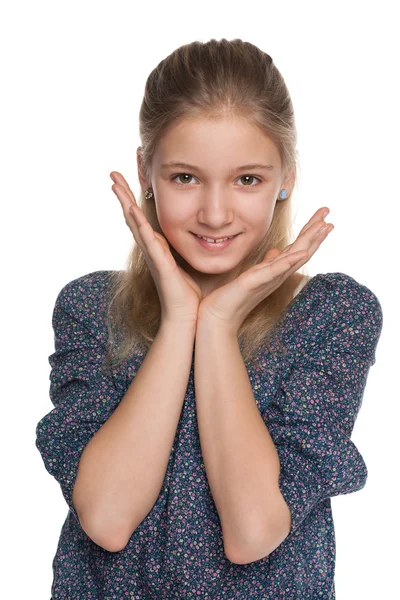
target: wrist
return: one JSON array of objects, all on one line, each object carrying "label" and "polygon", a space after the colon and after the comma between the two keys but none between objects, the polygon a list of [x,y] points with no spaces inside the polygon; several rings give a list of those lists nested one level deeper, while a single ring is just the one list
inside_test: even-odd
[{"label": "wrist", "polygon": [[233,324],[229,322],[218,319],[209,315],[205,316],[203,315],[199,315],[197,320],[196,331],[200,329],[203,331],[207,331],[209,335],[217,334],[218,335],[226,335],[236,337],[238,332],[237,327]]},{"label": "wrist", "polygon": [[160,326],[159,331],[173,332],[175,334],[183,334],[183,336],[186,332],[189,336],[191,333],[194,337],[196,330],[196,321],[190,320],[172,320],[162,319]]}]

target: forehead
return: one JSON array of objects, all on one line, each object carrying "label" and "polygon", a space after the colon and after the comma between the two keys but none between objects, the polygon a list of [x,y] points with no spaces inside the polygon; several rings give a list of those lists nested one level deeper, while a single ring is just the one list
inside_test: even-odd
[{"label": "forehead", "polygon": [[[225,170],[232,172],[245,165],[256,165],[273,166],[276,171],[280,168],[280,157],[279,152],[275,144],[269,136],[253,123],[244,118],[221,117],[217,119],[213,118],[197,117],[198,118],[185,119],[169,128],[158,142],[153,159],[153,166],[158,169],[167,168],[161,166],[170,163],[187,168],[195,166],[204,170]],[[268,172],[274,172],[269,167]]]}]

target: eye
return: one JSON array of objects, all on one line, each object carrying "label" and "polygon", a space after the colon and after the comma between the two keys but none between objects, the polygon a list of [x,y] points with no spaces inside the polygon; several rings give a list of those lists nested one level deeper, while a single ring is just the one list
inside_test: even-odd
[{"label": "eye", "polygon": [[184,176],[193,177],[193,176],[187,173],[182,173],[175,175],[171,177],[171,180],[178,185],[186,185],[187,181],[186,183],[183,183],[175,181],[174,180],[178,177]]},{"label": "eye", "polygon": [[[253,178],[251,179],[256,180],[260,182],[261,182],[261,179],[253,175],[244,175],[239,178],[240,181],[240,179],[249,178]],[[244,185],[246,186],[241,186],[244,187],[255,187],[252,185]]]},{"label": "eye", "polygon": [[[191,178],[195,177],[188,173],[180,173],[176,175],[174,175],[170,178],[171,180],[172,181],[178,185],[185,185],[189,183],[187,182],[184,183],[180,182],[174,180],[179,177],[184,176]],[[257,177],[253,175],[244,175],[239,178],[239,180],[246,178],[251,178],[260,182],[262,181],[261,178]],[[254,185],[242,185],[239,187],[254,187]]]}]

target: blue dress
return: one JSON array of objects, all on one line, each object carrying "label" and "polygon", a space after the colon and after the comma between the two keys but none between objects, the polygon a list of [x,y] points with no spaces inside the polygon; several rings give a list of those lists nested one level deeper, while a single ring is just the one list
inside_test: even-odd
[{"label": "blue dress", "polygon": [[59,483],[69,510],[62,528],[53,564],[52,600],[325,600],[334,600],[335,538],[330,497],[357,491],[365,486],[368,473],[363,457],[350,438],[362,400],[369,370],[375,361],[375,352],[382,328],[382,308],[374,292],[344,273],[320,273],[310,278],[285,310],[275,338],[287,347],[287,352],[262,351],[258,361],[246,366],[257,406],[277,449],[281,466],[279,486],[293,516],[290,534],[270,555],[248,564],[231,563],[225,556],[220,521],[209,486],[203,461],[197,424],[194,385],[193,359],[184,402],[161,491],[151,511],[134,532],[125,548],[118,552],[109,552],[92,541],[83,530],[72,502],[72,493],[81,454],[91,438],[111,415],[140,367],[146,352],[138,352],[121,368],[108,375],[102,373],[100,367],[105,354],[107,335],[105,316],[107,284],[110,271],[97,271],[78,278],[65,285],[57,296],[52,321],[55,337],[55,352],[50,355],[50,395],[54,408],[39,421],[36,430],[36,444],[47,470]]}]

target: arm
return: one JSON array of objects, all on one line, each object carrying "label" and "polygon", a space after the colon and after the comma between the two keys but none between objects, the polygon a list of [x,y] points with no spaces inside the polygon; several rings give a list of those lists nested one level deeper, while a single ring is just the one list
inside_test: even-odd
[{"label": "arm", "polygon": [[[71,512],[79,525],[94,542],[110,551],[119,550],[152,508],[162,485],[185,394],[191,363],[195,328],[162,324],[151,347],[142,361],[132,361],[133,379],[128,388],[126,382],[103,372],[101,368],[106,349],[105,338],[97,308],[102,305],[106,276],[101,272],[77,280],[64,287],[57,297],[52,320],[56,350],[50,357],[50,396],[54,408],[39,421],[36,428],[36,446],[40,452],[47,471],[57,480]],[[87,307],[84,301],[88,285],[94,305]],[[93,301],[94,289],[98,295]]]},{"label": "arm", "polygon": [[205,320],[197,322],[195,357],[195,387],[198,425],[203,456],[208,479],[222,526],[225,552],[228,559],[241,564],[258,560],[273,551],[288,535],[290,527],[290,512],[278,487],[280,467],[277,451],[256,405],[248,375],[241,355],[236,333],[212,322]]},{"label": "arm", "polygon": [[73,495],[73,501],[91,538],[104,547],[113,551],[122,549],[134,531],[150,511],[160,493],[184,399],[190,370],[195,329],[163,323],[140,368],[115,411],[90,441],[83,452]]},{"label": "arm", "polygon": [[[250,390],[234,340],[228,342],[222,331],[203,329],[196,338],[195,365],[204,374],[195,373],[199,426],[203,453],[212,491],[222,523],[225,546],[228,556],[243,558],[240,562],[252,562],[270,553],[288,536],[297,530],[309,514],[327,498],[356,491],[366,485],[367,469],[362,456],[350,438],[357,414],[360,408],[370,366],[374,363],[376,349],[382,326],[382,309],[375,295],[351,278],[341,273],[318,275],[318,293],[287,324],[289,351],[283,366],[281,383],[261,415],[270,436],[263,439],[256,415],[252,416]],[[254,544],[240,541],[228,546],[229,540],[240,539],[239,531],[253,531],[261,518],[259,538],[253,533]],[[279,492],[275,519],[272,498],[277,471],[279,475]],[[278,454],[281,472],[274,470],[273,448],[269,443],[271,439]],[[241,521],[249,511],[249,502],[255,518],[246,524]],[[260,460],[265,461],[265,468],[257,474],[256,470]],[[240,485],[246,486],[250,492],[244,496]]]}]

